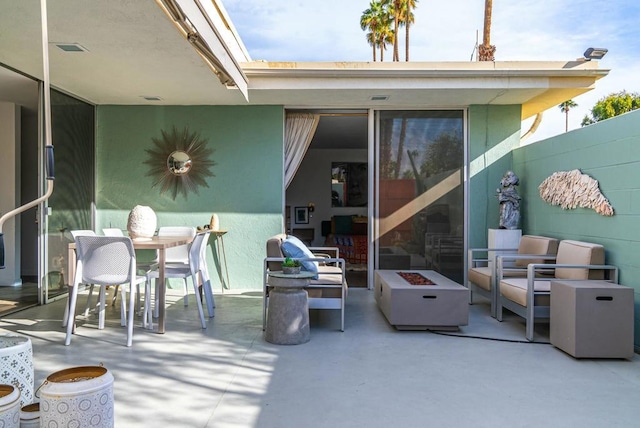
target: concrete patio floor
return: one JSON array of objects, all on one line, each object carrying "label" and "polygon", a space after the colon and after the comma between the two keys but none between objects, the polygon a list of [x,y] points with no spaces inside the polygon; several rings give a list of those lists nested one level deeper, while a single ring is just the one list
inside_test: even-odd
[{"label": "concrete patio floor", "polygon": [[[216,316],[201,330],[194,305],[185,308],[177,290],[169,290],[166,334],[162,335],[143,330],[137,319],[133,347],[126,348],[126,329],[119,327],[119,308],[109,309],[107,327],[100,331],[94,314],[79,324],[70,346],[63,346],[64,334],[61,324],[64,301],[25,310],[0,319],[0,333],[18,333],[32,338],[36,387],[51,373],[68,367],[103,364],[114,374],[116,427],[390,427],[623,427],[640,426],[640,355],[631,360],[577,360],[548,344],[524,343],[524,323],[514,315],[500,323],[490,318],[487,304],[471,305],[470,324],[454,335],[481,336],[506,340],[487,340],[421,331],[401,332],[390,326],[375,305],[372,291],[351,288],[347,302],[345,332],[339,332],[339,313],[328,310],[311,315],[311,341],[297,346],[277,346],[264,341],[261,326],[261,291],[216,294]],[[542,325],[535,340],[548,342],[548,331]]]}]

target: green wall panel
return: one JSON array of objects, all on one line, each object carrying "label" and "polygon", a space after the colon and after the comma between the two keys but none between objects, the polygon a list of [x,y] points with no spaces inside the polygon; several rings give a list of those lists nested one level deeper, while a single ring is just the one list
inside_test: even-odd
[{"label": "green wall panel", "polygon": [[[514,150],[513,157],[514,170],[527,172],[521,178],[522,195],[526,206],[522,233],[551,236],[560,239],[572,239],[599,243],[605,246],[607,263],[614,264],[620,268],[620,283],[634,288],[636,309],[640,295],[640,230],[637,226],[640,222],[640,110],[579,129]],[[615,209],[615,216],[605,217],[588,208],[566,210],[548,204],[540,198],[537,187],[545,178],[558,171],[568,171],[576,168],[597,180],[601,191]],[[640,315],[635,311],[636,350],[640,347]]]},{"label": "green wall panel", "polygon": [[[512,150],[519,145],[521,119],[521,107],[517,106],[470,106],[469,111],[469,178],[469,248],[486,247],[488,228],[498,228],[500,209],[496,192],[502,177],[506,171],[512,169]],[[516,175],[520,176],[520,172],[516,171]]]},{"label": "green wall panel", "polygon": [[[158,218],[158,226],[180,225],[201,226],[209,223],[212,213],[219,214],[221,229],[229,231],[224,237],[231,289],[260,289],[262,285],[261,273],[266,238],[282,231],[283,190],[283,134],[284,112],[281,106],[99,106],[97,117],[96,228],[117,227],[125,229],[129,211],[136,205],[147,205],[153,208]],[[214,151],[211,157],[216,163],[211,169],[215,177],[205,177],[208,187],[200,187],[197,194],[192,192],[186,197],[179,193],[174,201],[169,193],[161,195],[159,186],[153,187],[154,178],[147,175],[149,166],[143,162],[149,157],[145,150],[153,147],[152,138],[161,139],[161,130],[170,131],[174,126],[179,130],[185,128],[200,135]],[[217,273],[218,259],[212,237],[208,255],[208,264],[214,287],[221,288]]]}]

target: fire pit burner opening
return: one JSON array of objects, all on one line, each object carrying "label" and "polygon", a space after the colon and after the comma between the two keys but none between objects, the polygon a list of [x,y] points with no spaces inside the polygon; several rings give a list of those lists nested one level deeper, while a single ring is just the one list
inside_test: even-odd
[{"label": "fire pit burner opening", "polygon": [[418,273],[412,272],[395,272],[411,285],[437,285],[433,281],[429,279]]}]

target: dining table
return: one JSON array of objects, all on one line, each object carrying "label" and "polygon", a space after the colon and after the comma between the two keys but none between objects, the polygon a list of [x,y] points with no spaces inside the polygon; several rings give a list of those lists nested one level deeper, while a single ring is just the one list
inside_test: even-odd
[{"label": "dining table", "polygon": [[[166,288],[165,275],[166,253],[167,249],[191,243],[195,237],[189,236],[154,236],[150,238],[136,238],[132,239],[133,246],[135,250],[156,250],[158,255],[158,283],[162,285],[158,287],[158,320],[156,333],[165,334],[166,316],[166,310],[165,306],[166,300]],[[75,251],[75,242],[70,242],[68,250],[68,278],[73,279],[75,275],[76,258]]]}]

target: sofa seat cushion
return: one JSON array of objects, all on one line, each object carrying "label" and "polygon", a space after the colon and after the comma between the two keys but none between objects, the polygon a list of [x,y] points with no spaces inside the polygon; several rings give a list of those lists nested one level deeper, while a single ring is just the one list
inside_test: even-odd
[{"label": "sofa seat cushion", "polygon": [[[527,278],[508,278],[502,280],[500,283],[500,294],[506,298],[524,307],[527,306]],[[550,285],[551,281],[547,280],[536,280],[534,283],[534,292],[550,292]],[[536,299],[536,305],[549,306],[549,295],[540,295],[535,297]]]},{"label": "sofa seat cushion", "polygon": [[[551,255],[556,255],[557,253],[559,244],[557,239],[542,236],[528,235],[523,235],[518,248],[518,254]],[[535,263],[555,263],[552,261],[541,259],[532,258],[530,259],[517,259],[515,262],[515,266],[522,268],[526,268],[528,264]]]},{"label": "sofa seat cushion", "polygon": [[[557,264],[590,265],[602,265],[605,261],[605,254],[604,247],[599,244],[569,240],[561,241],[558,249]],[[565,268],[556,268],[555,277],[559,279],[573,279],[577,280],[598,279],[604,279],[604,270]]]},{"label": "sofa seat cushion", "polygon": [[485,290],[490,291],[492,287],[491,286],[491,269],[488,267],[478,267],[469,269],[468,274],[468,280],[472,283]]},{"label": "sofa seat cushion", "polygon": [[[490,291],[491,289],[491,268],[487,267],[476,267],[478,268],[473,268],[468,271],[468,275],[469,281],[483,289]],[[512,269],[510,270],[505,270],[502,274],[506,277],[526,277],[527,272],[523,269]]]},{"label": "sofa seat cushion", "polygon": [[[308,289],[309,297],[335,297],[340,298],[342,295],[341,289],[342,281],[342,270],[336,266],[319,266],[318,271],[318,278],[310,280],[310,288]],[[347,294],[348,288],[345,277],[345,298]],[[323,289],[323,285],[329,286]]]}]

